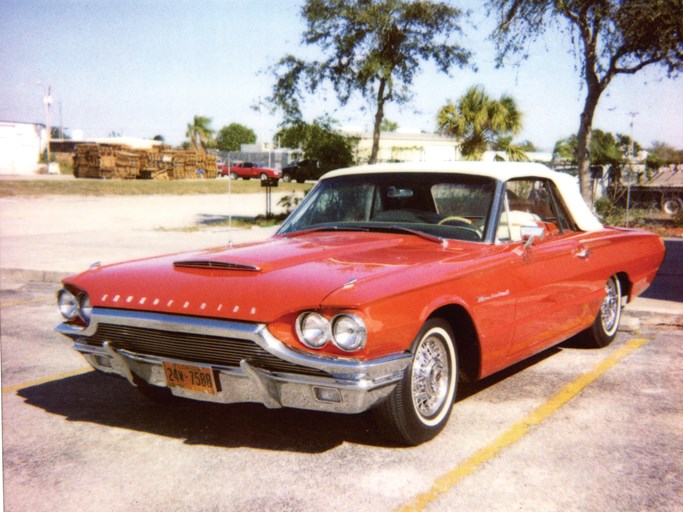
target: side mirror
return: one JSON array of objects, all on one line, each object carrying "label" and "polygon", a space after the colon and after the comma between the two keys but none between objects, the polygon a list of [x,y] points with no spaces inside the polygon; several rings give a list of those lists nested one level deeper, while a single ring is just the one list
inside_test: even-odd
[{"label": "side mirror", "polygon": [[524,226],[520,227],[522,240],[524,243],[524,247],[528,248],[532,245],[538,241],[542,241],[545,236],[545,228],[540,226]]}]

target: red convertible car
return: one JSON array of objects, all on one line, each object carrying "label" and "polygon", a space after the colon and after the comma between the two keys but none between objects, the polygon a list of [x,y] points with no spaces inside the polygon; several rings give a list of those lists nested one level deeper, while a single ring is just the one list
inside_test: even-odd
[{"label": "red convertible car", "polygon": [[267,179],[279,179],[282,175],[281,171],[267,167],[263,167],[257,164],[249,162],[242,162],[234,165],[228,169],[226,168],[220,171],[219,177],[228,175],[231,179],[235,179],[242,178],[246,180],[253,178],[257,178],[263,181]]},{"label": "red convertible car", "polygon": [[255,402],[270,408],[288,407],[354,414],[373,409],[383,432],[398,443],[413,445],[429,440],[444,428],[454,403],[458,382],[480,379],[578,334],[598,348],[609,344],[616,335],[623,306],[648,287],[664,257],[662,239],[644,231],[603,227],[584,204],[573,179],[537,164],[462,162],[439,165],[399,164],[360,167],[327,173],[269,241],[215,248],[91,268],[65,280],[57,300],[65,320],[58,328],[95,369],[123,377],[145,394],[159,398],[162,394],[220,403]]}]

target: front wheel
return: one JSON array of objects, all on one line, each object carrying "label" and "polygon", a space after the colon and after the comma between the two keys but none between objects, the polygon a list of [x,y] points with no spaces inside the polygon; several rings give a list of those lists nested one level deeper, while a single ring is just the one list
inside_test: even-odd
[{"label": "front wheel", "polygon": [[593,324],[589,329],[585,331],[586,340],[591,346],[599,348],[605,347],[611,343],[616,336],[620,321],[622,306],[622,298],[621,285],[617,275],[612,275],[605,284],[605,296],[599,312]]},{"label": "front wheel", "polygon": [[412,361],[402,379],[386,400],[375,409],[375,416],[382,431],[390,439],[401,444],[414,446],[432,439],[445,427],[451,411],[456,393],[458,376],[457,352],[452,331],[449,324],[441,319],[430,319],[424,325],[417,336]]}]

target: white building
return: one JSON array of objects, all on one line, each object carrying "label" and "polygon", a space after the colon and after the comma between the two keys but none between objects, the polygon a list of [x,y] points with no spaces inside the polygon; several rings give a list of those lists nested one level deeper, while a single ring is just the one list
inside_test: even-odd
[{"label": "white building", "polygon": [[40,155],[45,151],[47,142],[46,131],[44,125],[29,123],[10,122],[0,121],[0,174],[33,174],[38,171]]},{"label": "white building", "polygon": [[[429,162],[454,161],[460,157],[453,138],[434,134],[390,132],[381,132],[377,162],[390,162],[419,161]],[[346,131],[344,135],[359,137],[359,142],[357,150],[357,161],[367,161],[371,153],[373,138],[371,133],[357,133]]]}]

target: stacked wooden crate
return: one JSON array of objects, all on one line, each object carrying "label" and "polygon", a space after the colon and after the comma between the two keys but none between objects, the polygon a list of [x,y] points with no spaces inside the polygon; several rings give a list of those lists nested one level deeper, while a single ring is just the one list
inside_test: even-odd
[{"label": "stacked wooden crate", "polygon": [[126,146],[101,144],[83,144],[77,146],[74,158],[74,172],[77,177],[84,178],[125,179],[150,179],[165,180],[215,178],[217,174],[217,157],[197,150],[173,150],[166,146],[158,146],[148,150],[134,149]]},{"label": "stacked wooden crate", "polygon": [[77,177],[84,178],[99,178],[112,177],[115,170],[116,159],[114,154],[116,147],[97,144],[83,144],[77,146],[74,157],[74,172]]}]

